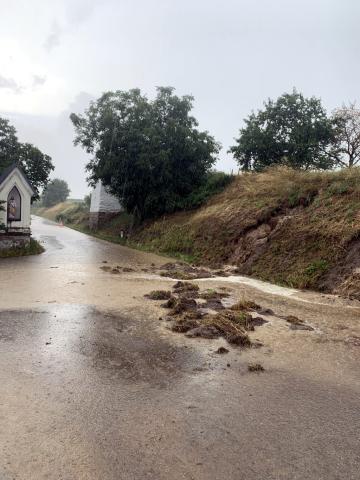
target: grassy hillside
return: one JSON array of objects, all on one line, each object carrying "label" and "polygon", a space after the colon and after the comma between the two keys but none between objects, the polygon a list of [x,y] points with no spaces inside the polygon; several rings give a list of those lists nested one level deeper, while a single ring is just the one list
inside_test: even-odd
[{"label": "grassy hillside", "polygon": [[43,217],[56,222],[62,221],[69,224],[78,224],[87,223],[88,217],[88,209],[83,202],[75,200],[68,200],[49,208],[43,207],[32,207],[32,213]]},{"label": "grassy hillside", "polygon": [[[216,267],[225,264],[237,265],[240,273],[288,286],[316,289],[349,295],[360,299],[360,169],[351,169],[334,172],[302,172],[281,168],[264,173],[239,175],[221,193],[214,196],[203,206],[196,210],[177,213],[134,229],[131,216],[121,215],[97,232],[97,236],[120,243],[119,230],[128,231],[128,245],[177,257]],[[77,205],[65,203],[46,211],[39,210],[39,214],[55,220],[61,215],[64,220],[69,220],[75,228],[86,230],[87,214]]]},{"label": "grassy hillside", "polygon": [[344,293],[354,290],[353,295],[360,295],[360,275],[356,270],[360,265],[360,169],[344,170],[337,172],[300,172],[282,168],[259,174],[247,174],[238,176],[224,192],[214,197],[203,207],[196,211],[177,214],[145,226],[132,240],[150,249],[170,254],[174,253],[187,255],[196,262],[213,265],[234,264],[239,267],[239,272],[281,284],[302,288],[313,288]]}]

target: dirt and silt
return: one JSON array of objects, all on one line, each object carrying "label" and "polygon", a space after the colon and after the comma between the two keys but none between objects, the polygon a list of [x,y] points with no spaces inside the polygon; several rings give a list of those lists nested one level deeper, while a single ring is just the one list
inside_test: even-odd
[{"label": "dirt and silt", "polygon": [[[293,291],[237,276],[181,279],[161,275],[166,259],[108,244],[35,218],[33,229],[48,250],[42,256],[2,261],[0,265],[0,419],[0,479],[35,479],[246,479],[357,479],[359,468],[359,365],[360,349],[359,304],[331,296]],[[233,325],[251,341],[245,345],[233,344],[225,326],[231,329]],[[205,325],[214,327],[212,338],[197,337],[190,331]],[[189,330],[175,327],[185,323],[186,315],[197,317]],[[165,291],[158,300],[144,297],[154,292]],[[310,326],[312,330],[297,329],[302,325]],[[170,309],[161,306],[170,301]]]}]

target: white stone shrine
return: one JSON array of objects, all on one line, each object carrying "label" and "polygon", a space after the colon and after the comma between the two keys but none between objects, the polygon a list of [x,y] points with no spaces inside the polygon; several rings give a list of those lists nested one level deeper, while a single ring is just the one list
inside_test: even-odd
[{"label": "white stone shrine", "polygon": [[113,195],[109,193],[101,182],[100,180],[96,185],[91,194],[90,214],[89,219],[89,225],[91,229],[96,229],[124,210],[121,204],[117,198]]},{"label": "white stone shrine", "polygon": [[2,209],[0,211],[0,248],[11,248],[25,245],[30,242],[30,232],[31,216],[30,212],[31,206],[31,199],[35,192],[34,191],[23,171],[15,163],[0,173],[0,200]]}]

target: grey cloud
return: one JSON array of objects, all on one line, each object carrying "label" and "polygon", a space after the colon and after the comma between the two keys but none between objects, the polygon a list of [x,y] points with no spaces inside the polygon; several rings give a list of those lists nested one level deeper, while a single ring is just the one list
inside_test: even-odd
[{"label": "grey cloud", "polygon": [[34,89],[35,88],[39,86],[42,86],[46,81],[46,76],[37,75],[33,75],[33,81],[32,85]]},{"label": "grey cloud", "polygon": [[66,34],[70,32],[73,28],[85,22],[92,14],[94,9],[94,5],[91,1],[87,0],[82,0],[76,3],[72,2],[68,5],[66,13],[66,20],[65,25],[61,26],[59,24],[56,20],[54,21],[50,32],[47,38],[44,43],[44,48],[50,53],[55,47],[59,46],[61,42],[61,38]]},{"label": "grey cloud", "polygon": [[10,112],[4,112],[14,126],[16,127],[20,141],[32,143],[41,149],[45,153],[51,156],[55,167],[52,178],[58,177],[66,180],[69,184],[73,198],[81,198],[90,191],[86,181],[86,177],[85,166],[90,157],[83,151],[81,147],[74,147],[73,143],[74,135],[74,129],[69,117],[71,112],[82,113],[84,110],[95,97],[84,91],[78,94],[62,113],[56,116],[25,114]]},{"label": "grey cloud", "polygon": [[89,107],[90,102],[97,99],[96,98],[96,97],[85,91],[81,91],[83,92],[78,93],[74,99],[69,105],[67,109],[64,111],[62,115],[66,115],[68,119],[70,113],[83,113],[84,110]]},{"label": "grey cloud", "polygon": [[63,33],[63,29],[61,28],[57,22],[54,22],[51,29],[50,33],[47,38],[44,44],[44,48],[49,52],[51,52],[54,48],[60,44],[60,40]]},{"label": "grey cloud", "polygon": [[[97,98],[103,91],[138,87],[152,99],[155,85],[173,85],[179,95],[191,94],[195,97],[194,114],[203,130],[208,130],[223,146],[217,168],[229,171],[236,168],[235,160],[227,152],[247,116],[254,110],[262,107],[263,101],[270,97],[274,99],[295,87],[305,95],[321,97],[323,104],[328,111],[350,100],[360,101],[360,63],[356,61],[360,39],[360,0],[291,0],[254,1],[248,0],[183,0],[179,1],[159,0],[58,0],[56,10],[49,9],[41,24],[43,39],[50,54],[45,55],[41,69],[32,72],[48,76],[43,102],[38,89],[40,108],[51,112],[51,97],[57,97],[53,107],[66,109],[61,115],[38,118],[17,118],[15,125],[24,136],[24,140],[37,144],[52,156],[56,165],[56,175],[69,181],[72,194],[80,196],[87,191],[83,166],[88,159],[80,147],[74,148],[72,144],[74,133],[69,117],[69,112],[82,113],[89,103],[88,94],[79,95],[71,106],[66,105],[71,97],[84,89]],[[26,31],[19,36],[19,42],[31,41],[31,34]],[[52,78],[60,80],[61,88],[52,89]],[[26,85],[31,96],[33,78]],[[33,42],[37,48],[37,35]],[[4,75],[12,75],[8,72],[0,71]],[[16,55],[11,50],[7,55]],[[22,13],[19,5],[18,14]]]},{"label": "grey cloud", "polygon": [[67,18],[70,26],[76,26],[86,21],[92,14],[95,6],[92,1],[86,0],[81,0],[75,4],[72,2],[69,6],[67,13]]},{"label": "grey cloud", "polygon": [[22,91],[22,87],[12,78],[8,78],[0,75],[0,89],[7,89],[13,92],[14,93],[19,93]]}]

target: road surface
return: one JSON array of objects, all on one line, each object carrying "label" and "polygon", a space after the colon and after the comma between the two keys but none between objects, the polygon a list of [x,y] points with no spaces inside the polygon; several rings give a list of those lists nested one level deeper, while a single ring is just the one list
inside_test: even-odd
[{"label": "road surface", "polygon": [[[250,335],[264,343],[262,348],[254,350],[231,349],[227,355],[217,355],[215,351],[225,340],[189,339],[169,331],[159,317],[163,312],[157,303],[144,299],[144,294],[155,288],[170,288],[173,282],[145,272],[150,264],[160,265],[168,259],[107,243],[39,218],[33,217],[33,233],[45,246],[46,252],[39,256],[0,260],[0,479],[49,480],[181,480],[284,480],[358,480],[360,469],[360,396],[360,349],[359,304],[324,295],[283,290],[259,282],[223,279],[200,281],[200,287],[230,286],[233,301],[246,297],[282,315],[289,314],[300,316],[314,327],[314,331],[291,331],[285,321],[276,317]],[[113,275],[100,269],[105,263],[130,267],[135,271]],[[266,371],[259,374],[248,372],[247,366],[250,361],[261,362]]]}]

